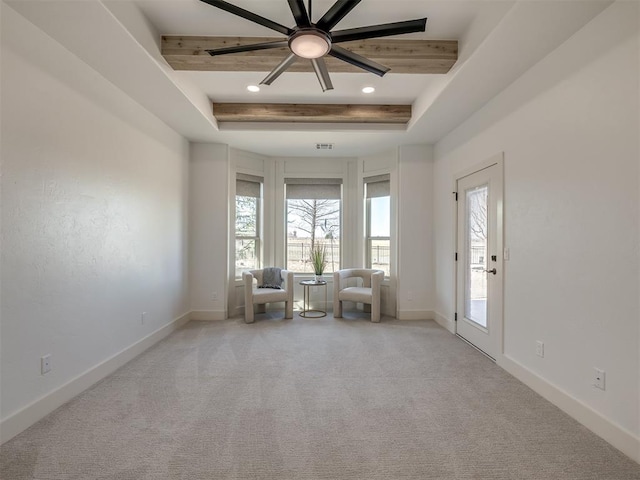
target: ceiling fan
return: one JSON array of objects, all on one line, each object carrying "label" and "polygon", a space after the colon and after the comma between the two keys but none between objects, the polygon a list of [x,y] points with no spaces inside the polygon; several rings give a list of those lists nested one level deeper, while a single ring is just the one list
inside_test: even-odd
[{"label": "ceiling fan", "polygon": [[381,77],[388,72],[389,68],[339,46],[338,43],[417,32],[425,32],[427,18],[334,31],[330,31],[362,0],[339,0],[314,24],[311,19],[312,7],[311,0],[308,1],[309,9],[305,7],[304,0],[287,0],[296,23],[296,27],[290,28],[232,4],[222,0],[200,0],[203,2],[278,32],[286,35],[287,39],[245,45],[206,50],[211,56],[261,50],[288,47],[292,52],[262,80],[261,84],[269,85],[290,67],[299,57],[310,59],[317,77],[324,91],[334,89],[323,56],[329,55]]}]

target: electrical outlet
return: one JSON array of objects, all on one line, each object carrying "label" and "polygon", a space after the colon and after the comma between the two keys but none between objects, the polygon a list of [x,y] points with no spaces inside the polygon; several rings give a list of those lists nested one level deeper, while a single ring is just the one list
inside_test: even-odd
[{"label": "electrical outlet", "polygon": [[216,291],[212,292],[212,299],[213,301],[217,301],[218,299],[218,293],[219,292]]},{"label": "electrical outlet", "polygon": [[146,321],[147,313],[148,312],[142,312],[141,315],[141,324],[144,325]]},{"label": "electrical outlet", "polygon": [[605,371],[594,367],[594,375],[593,386],[602,390],[606,389],[605,379],[606,381],[606,375]]},{"label": "electrical outlet", "polygon": [[536,355],[542,358],[544,357],[544,343],[541,341],[537,341],[536,344]]},{"label": "electrical outlet", "polygon": [[44,375],[50,372],[52,368],[51,358],[51,354],[49,354],[42,357],[41,358],[41,374]]},{"label": "electrical outlet", "polygon": [[409,301],[413,301],[414,292],[410,290],[407,293],[407,300]]}]

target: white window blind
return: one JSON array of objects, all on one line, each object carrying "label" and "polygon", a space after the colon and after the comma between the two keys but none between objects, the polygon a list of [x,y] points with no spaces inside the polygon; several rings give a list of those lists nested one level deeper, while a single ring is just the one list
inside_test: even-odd
[{"label": "white window blind", "polygon": [[261,185],[264,181],[262,177],[239,173],[237,173],[236,178],[236,195],[239,196],[251,197],[256,198],[260,198],[260,189]]},{"label": "white window blind", "polygon": [[370,177],[365,178],[364,181],[366,185],[366,198],[374,198],[390,196],[390,174],[385,174],[381,175]]},{"label": "white window blind", "polygon": [[288,200],[295,199],[333,199],[337,200],[341,199],[341,193],[342,179],[336,178],[325,178],[321,179],[313,178],[285,178],[286,190],[286,197]]}]

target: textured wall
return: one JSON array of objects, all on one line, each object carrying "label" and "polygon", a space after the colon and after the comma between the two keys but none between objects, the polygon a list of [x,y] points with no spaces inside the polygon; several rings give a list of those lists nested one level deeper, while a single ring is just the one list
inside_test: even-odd
[{"label": "textured wall", "polygon": [[399,227],[398,250],[399,261],[398,276],[398,311],[409,318],[415,313],[419,316],[421,312],[429,312],[433,310],[434,273],[433,262],[433,191],[432,187],[433,177],[433,151],[430,146],[404,146],[399,149],[398,223]]},{"label": "textured wall", "polygon": [[190,207],[189,211],[190,237],[190,300],[193,317],[198,320],[218,320],[225,319],[227,315],[227,305],[226,296],[227,292],[228,218],[228,205],[229,149],[227,145],[192,143],[189,171],[190,179],[189,197]]},{"label": "textured wall", "polygon": [[[2,242],[1,369],[2,383],[1,414],[2,420],[60,387],[188,311],[186,191],[187,193],[188,143],[19,16],[3,6],[2,31]],[[40,356],[52,354],[53,371],[43,377],[40,373]],[[148,312],[143,325],[140,313]]]}]

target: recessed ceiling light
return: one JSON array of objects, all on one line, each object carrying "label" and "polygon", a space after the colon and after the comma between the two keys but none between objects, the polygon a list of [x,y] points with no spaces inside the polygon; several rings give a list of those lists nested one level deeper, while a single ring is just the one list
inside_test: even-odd
[{"label": "recessed ceiling light", "polygon": [[260,88],[258,86],[254,85],[250,85],[246,87],[249,92],[255,93],[260,91]]},{"label": "recessed ceiling light", "polygon": [[375,92],[375,88],[371,86],[367,86],[367,87],[362,88],[362,92],[366,94],[370,94],[374,92]]}]

